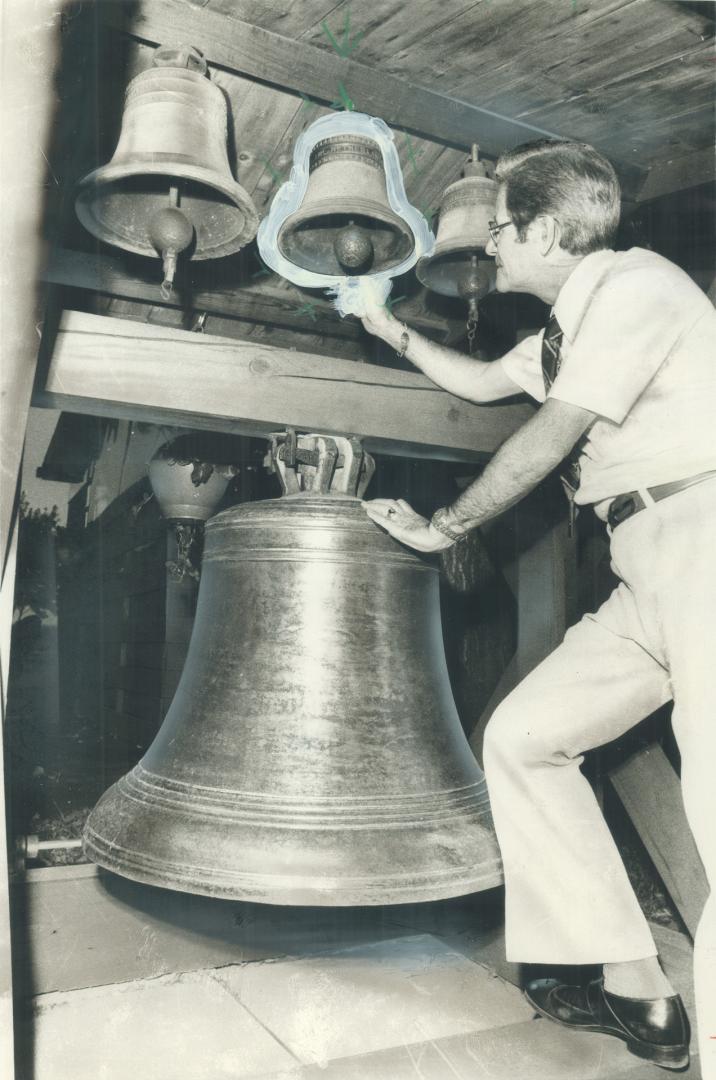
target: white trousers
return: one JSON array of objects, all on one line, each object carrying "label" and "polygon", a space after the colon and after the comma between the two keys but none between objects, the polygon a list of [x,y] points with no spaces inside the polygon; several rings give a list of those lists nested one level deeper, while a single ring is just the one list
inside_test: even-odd
[{"label": "white trousers", "polygon": [[[709,480],[650,505],[615,528],[611,541],[612,565],[621,582],[603,606],[567,632],[563,643],[516,688],[496,711],[485,732],[484,765],[505,872],[507,957],[517,963],[592,964],[634,960],[657,954],[656,947],[591,788],[580,769],[584,751],[610,742],[673,697],[673,727],[682,758],[682,789],[687,816],[712,889],[716,880],[716,480]],[[701,919],[695,943],[696,1009],[703,1080],[716,1080],[716,898],[712,892]]]}]

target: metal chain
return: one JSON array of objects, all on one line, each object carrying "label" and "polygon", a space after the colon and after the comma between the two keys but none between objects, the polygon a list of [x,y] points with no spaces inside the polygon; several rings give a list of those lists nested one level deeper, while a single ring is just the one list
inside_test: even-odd
[{"label": "metal chain", "polygon": [[166,561],[166,567],[171,578],[176,582],[182,582],[186,576],[198,581],[201,574],[192,561],[192,549],[198,536],[198,526],[194,523],[176,523],[175,532],[177,543],[177,554],[176,561]]},{"label": "metal chain", "polygon": [[468,318],[466,326],[467,326],[468,351],[471,355],[474,350],[474,345],[477,327],[477,320],[473,318]]}]

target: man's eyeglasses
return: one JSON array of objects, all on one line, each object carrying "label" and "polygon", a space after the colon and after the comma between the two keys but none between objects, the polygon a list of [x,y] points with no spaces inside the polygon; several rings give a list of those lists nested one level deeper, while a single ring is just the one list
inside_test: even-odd
[{"label": "man's eyeglasses", "polygon": [[502,223],[498,223],[494,220],[490,220],[488,223],[488,230],[493,243],[497,244],[501,230],[514,223],[510,220]]}]

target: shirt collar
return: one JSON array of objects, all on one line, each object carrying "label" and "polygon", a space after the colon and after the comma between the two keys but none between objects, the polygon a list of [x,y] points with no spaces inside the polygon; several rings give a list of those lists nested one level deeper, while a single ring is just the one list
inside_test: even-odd
[{"label": "shirt collar", "polygon": [[553,310],[561,329],[569,341],[574,341],[587,309],[591,300],[600,286],[605,275],[612,265],[616,253],[610,249],[603,249],[586,255],[577,265],[562,287],[555,302]]}]

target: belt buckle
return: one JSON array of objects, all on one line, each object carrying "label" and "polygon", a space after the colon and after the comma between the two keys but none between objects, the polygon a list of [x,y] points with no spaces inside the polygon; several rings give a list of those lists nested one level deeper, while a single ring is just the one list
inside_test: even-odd
[{"label": "belt buckle", "polygon": [[639,509],[636,497],[631,494],[626,495],[617,496],[610,505],[607,516],[607,521],[610,527],[613,529],[631,516]]}]

